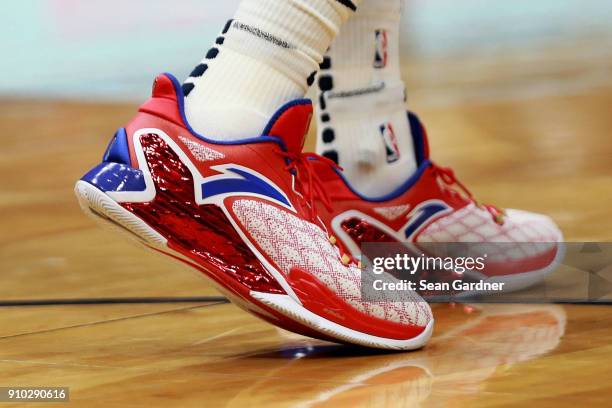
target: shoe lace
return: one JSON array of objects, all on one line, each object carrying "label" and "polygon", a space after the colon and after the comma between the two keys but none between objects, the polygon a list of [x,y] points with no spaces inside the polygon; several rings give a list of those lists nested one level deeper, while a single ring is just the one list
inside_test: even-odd
[{"label": "shoe lace", "polygon": [[307,185],[306,189],[300,188],[299,195],[305,199],[311,219],[317,219],[316,202],[318,200],[330,211],[333,209],[330,198],[325,189],[322,181],[317,174],[313,164],[315,160],[326,164],[334,169],[343,170],[335,162],[327,158],[314,153],[298,153],[278,151],[278,154],[285,158],[287,162],[286,170],[292,172],[295,176],[299,186]]},{"label": "shoe lace", "polygon": [[[471,192],[462,182],[458,180],[454,172],[454,170],[448,167],[442,167],[432,163],[432,166],[435,176],[439,178],[447,187],[458,187],[465,195],[470,200],[477,206],[489,212],[494,222],[496,222],[499,226],[504,224],[506,215],[505,211],[496,206],[488,204],[481,204],[476,200]],[[445,190],[455,194],[459,194],[454,189],[450,188]]]},{"label": "shoe lace", "polygon": [[[333,210],[332,202],[326,190],[322,181],[318,175],[313,163],[317,161],[321,162],[337,170],[342,171],[342,168],[333,161],[327,158],[314,153],[298,153],[279,151],[277,153],[287,161],[286,170],[292,172],[295,177],[297,188],[301,191],[296,191],[300,197],[304,199],[308,208],[309,214],[311,221],[322,223],[317,214],[316,207],[316,202],[320,201],[329,212]],[[351,263],[361,266],[351,255],[344,253],[337,240],[334,236],[330,236],[329,240],[338,250],[343,263],[347,265]],[[307,188],[300,188],[305,185]]]}]

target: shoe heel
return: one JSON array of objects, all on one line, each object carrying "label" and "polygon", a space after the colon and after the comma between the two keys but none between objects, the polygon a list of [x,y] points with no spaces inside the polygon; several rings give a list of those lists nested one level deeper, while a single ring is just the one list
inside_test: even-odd
[{"label": "shoe heel", "polygon": [[88,182],[80,179],[75,186],[75,193],[82,210],[89,216],[96,221],[107,227],[125,234],[132,238],[137,238],[137,241],[151,247],[159,249],[167,249],[167,240],[142,220],[124,208],[103,191]]}]

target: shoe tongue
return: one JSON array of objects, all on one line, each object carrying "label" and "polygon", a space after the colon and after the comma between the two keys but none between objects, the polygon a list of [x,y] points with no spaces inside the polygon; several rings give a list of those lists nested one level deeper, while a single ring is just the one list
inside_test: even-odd
[{"label": "shoe tongue", "polygon": [[408,116],[412,135],[414,143],[414,147],[417,163],[419,165],[430,158],[428,138],[426,130],[419,118],[412,112],[408,112]]},{"label": "shoe tongue", "polygon": [[276,137],[282,140],[289,152],[298,153],[302,152],[313,114],[312,101],[304,99],[291,102],[283,106],[273,117],[264,131],[263,135]]}]

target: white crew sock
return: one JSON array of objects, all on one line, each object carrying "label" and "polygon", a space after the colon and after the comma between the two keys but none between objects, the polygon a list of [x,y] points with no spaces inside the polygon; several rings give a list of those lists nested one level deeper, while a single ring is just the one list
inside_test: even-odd
[{"label": "white crew sock", "polygon": [[243,0],[234,18],[227,23],[215,46],[209,51],[201,64],[196,67],[183,86],[187,119],[196,132],[217,140],[237,140],[261,135],[272,115],[285,103],[304,96],[308,88],[313,82],[323,56],[342,25],[352,14],[359,2],[355,0]]},{"label": "white crew sock", "polygon": [[340,34],[334,41],[324,59],[318,79],[319,92],[318,136],[317,152],[341,164],[344,169],[344,173],[352,187],[362,194],[371,197],[378,197],[391,193],[403,184],[417,168],[412,135],[406,113],[404,86],[401,77],[399,50],[399,32],[401,0],[365,0],[354,17],[343,26]]}]

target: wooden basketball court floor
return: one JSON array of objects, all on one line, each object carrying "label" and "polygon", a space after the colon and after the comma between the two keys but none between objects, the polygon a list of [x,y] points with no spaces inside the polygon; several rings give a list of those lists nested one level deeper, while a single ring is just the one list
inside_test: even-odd
[{"label": "wooden basketball court floor", "polygon": [[[580,305],[434,305],[437,325],[431,344],[419,352],[391,354],[371,352],[308,339],[278,330],[227,304],[197,275],[174,263],[147,252],[102,229],[81,214],[72,193],[73,182],[91,165],[96,163],[115,128],[129,118],[135,106],[34,100],[5,100],[0,103],[0,186],[0,301],[0,386],[70,386],[71,406],[97,407],[210,406],[275,406],[296,407],[341,406],[405,407],[609,406],[612,392],[612,307]],[[612,142],[612,58],[603,54],[582,58],[588,48],[578,44],[550,49],[548,53],[479,60],[466,56],[440,61],[414,61],[405,68],[411,104],[428,125],[435,160],[453,167],[481,200],[550,214],[557,220],[569,241],[604,241],[612,239]],[[19,305],[7,306],[8,302],[104,298],[149,299],[140,303]],[[149,298],[179,299],[155,304]]]}]

